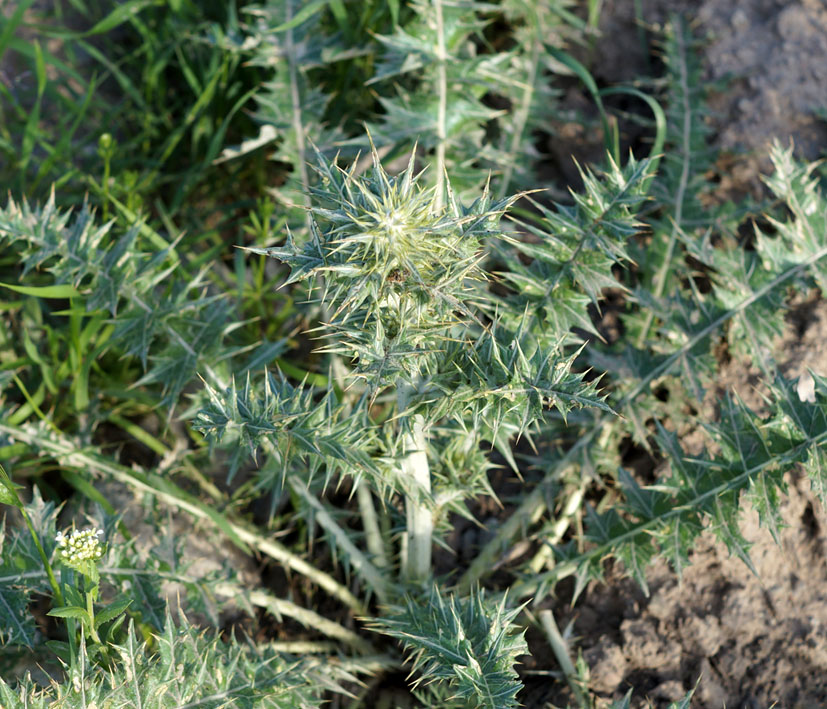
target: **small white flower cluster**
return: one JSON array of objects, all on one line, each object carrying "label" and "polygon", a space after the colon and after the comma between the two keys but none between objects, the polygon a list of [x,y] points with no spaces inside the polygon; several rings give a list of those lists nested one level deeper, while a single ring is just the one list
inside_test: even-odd
[{"label": "small white flower cluster", "polygon": [[67,562],[96,561],[103,555],[103,546],[98,538],[103,535],[103,530],[99,529],[88,528],[83,530],[74,530],[67,536],[62,532],[58,532],[55,538],[62,558]]}]

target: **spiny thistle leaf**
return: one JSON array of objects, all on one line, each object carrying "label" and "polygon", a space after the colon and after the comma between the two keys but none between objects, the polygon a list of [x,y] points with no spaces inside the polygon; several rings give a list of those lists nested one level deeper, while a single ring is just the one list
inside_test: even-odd
[{"label": "spiny thistle leaf", "polygon": [[[818,180],[812,176],[813,165],[802,165],[792,158],[792,148],[784,149],[776,143],[769,153],[776,171],[766,181],[772,192],[789,207],[789,216],[782,220],[768,217],[776,232],[770,236],[755,227],[755,249],[747,250],[732,242],[725,248],[713,246],[708,236],[688,243],[689,253],[710,268],[713,290],[711,306],[723,312],[733,311],[732,325],[727,333],[732,354],[750,359],[768,375],[772,375],[768,368],[773,341],[783,332],[784,324],[783,314],[788,287],[806,289],[815,284],[823,289],[827,284],[827,268],[824,263],[827,252],[827,200],[819,189]],[[746,300],[750,307],[741,307]]]},{"label": "spiny thistle leaf", "polygon": [[347,172],[318,155],[321,186],[313,189],[314,233],[302,248],[289,240],[286,248],[249,250],[281,259],[292,267],[291,280],[301,280],[317,274],[326,280],[322,299],[331,313],[328,325],[336,343],[326,350],[355,357],[361,369],[386,374],[397,367],[410,370],[406,364],[416,352],[426,353],[440,348],[450,327],[473,316],[466,302],[474,296],[474,283],[483,280],[481,240],[495,233],[496,222],[511,200],[493,204],[486,193],[467,209],[453,200],[447,209],[437,209],[435,190],[422,187],[414,171],[413,154],[405,172],[392,178],[383,169],[374,153],[374,168],[367,177],[356,177],[353,167]]},{"label": "spiny thistle leaf", "polygon": [[574,325],[588,331],[595,331],[585,309],[589,302],[597,304],[606,287],[622,288],[612,271],[614,265],[628,261],[627,241],[642,227],[635,214],[646,196],[646,184],[651,175],[650,160],[636,161],[632,156],[622,169],[610,161],[610,170],[600,175],[588,170],[581,170],[584,183],[584,194],[573,193],[574,205],[555,205],[554,211],[537,203],[542,218],[522,225],[536,238],[530,241],[506,236],[507,241],[531,261],[527,266],[516,253],[504,252],[509,269],[500,275],[505,281],[511,283],[519,294],[515,299],[533,314],[552,337],[565,336]]},{"label": "spiny thistle leaf", "polygon": [[408,597],[405,608],[396,608],[392,614],[377,621],[372,629],[402,640],[412,660],[412,672],[419,674],[414,684],[437,682],[446,684],[452,699],[462,699],[470,706],[500,709],[519,706],[515,696],[521,687],[513,666],[518,656],[527,653],[527,643],[512,622],[523,608],[506,610],[505,600],[496,606],[486,601],[482,592],[475,592],[466,600],[452,595],[445,597],[434,587],[422,601]]},{"label": "spiny thistle leaf", "polygon": [[135,225],[119,238],[114,235],[112,223],[97,227],[92,212],[86,204],[73,216],[71,212],[56,210],[53,195],[44,207],[31,208],[25,200],[21,205],[10,200],[5,209],[0,210],[0,246],[7,245],[19,250],[26,270],[37,268],[51,272],[56,283],[73,285],[81,291],[88,312],[104,308],[114,316],[115,327],[105,346],[139,358],[146,372],[141,383],[159,382],[164,393],[162,404],[168,407],[174,406],[183,388],[193,377],[197,368],[217,359],[226,333],[229,312],[223,298],[205,293],[207,286],[204,272],[185,283],[176,278],[166,285],[179,262],[171,246],[146,256],[138,251],[139,226]]},{"label": "spiny thistle leaf", "polygon": [[324,465],[328,477],[339,471],[359,474],[366,473],[378,476],[376,464],[370,454],[376,446],[372,426],[352,426],[357,414],[350,411],[350,418],[344,418],[345,410],[330,393],[316,404],[312,389],[304,386],[293,387],[280,371],[277,376],[270,371],[265,378],[263,396],[259,395],[248,376],[243,387],[237,388],[234,382],[228,390],[220,392],[206,385],[211,403],[197,414],[194,427],[205,435],[210,442],[237,442],[238,455],[233,458],[231,475],[245,454],[253,454],[265,439],[272,444],[271,454],[276,452],[284,474],[296,458],[307,458],[311,473]]},{"label": "spiny thistle leaf", "polygon": [[657,555],[666,558],[677,571],[688,565],[690,552],[697,537],[706,529],[710,530],[736,555],[751,567],[749,548],[738,527],[741,492],[745,492],[759,513],[761,521],[776,537],[784,521],[780,518],[778,494],[784,490],[783,474],[795,463],[808,464],[815,488],[823,488],[826,481],[824,468],[812,463],[827,451],[827,379],[815,378],[815,402],[802,401],[793,383],[778,376],[774,382],[770,414],[762,418],[738,401],[728,397],[722,402],[720,421],[706,426],[720,452],[689,458],[680,446],[676,435],[659,426],[658,443],[671,462],[671,474],[653,486],[642,488],[628,475],[622,472],[620,478],[627,500],[623,506],[599,514],[589,507],[585,537],[591,548],[581,553],[571,545],[560,548],[555,570],[539,579],[526,579],[518,594],[529,593],[541,584],[576,572],[580,591],[589,580],[601,578],[603,562],[609,555],[621,561],[628,572],[645,588],[645,568]]},{"label": "spiny thistle leaf", "polygon": [[[414,153],[402,173],[390,177],[373,152],[373,168],[365,175],[356,174],[355,165],[346,170],[318,155],[319,186],[312,189],[311,212],[314,218],[310,237],[301,245],[288,233],[285,246],[248,250],[277,258],[292,267],[289,281],[313,281],[329,320],[319,328],[327,336],[319,351],[338,354],[351,363],[354,392],[364,383],[359,406],[350,413],[328,396],[327,428],[332,447],[337,436],[343,452],[354,447],[343,436],[363,440],[357,447],[366,455],[385,458],[382,476],[368,472],[381,489],[412,491],[409,476],[395,474],[391,459],[406,455],[400,444],[410,417],[421,416],[426,425],[452,428],[471,450],[482,440],[489,440],[511,460],[507,439],[526,432],[554,405],[565,417],[573,408],[596,407],[610,411],[595,382],[572,370],[578,353],[564,353],[565,332],[544,332],[539,337],[523,300],[498,296],[489,286],[489,277],[483,268],[485,243],[503,236],[497,223],[513,199],[493,202],[486,191],[468,207],[450,193],[447,204],[442,204],[433,187],[424,186],[414,168]],[[214,396],[212,409],[198,420],[202,430],[225,428],[229,420],[244,425],[246,432],[274,434],[274,419],[287,441],[290,427],[304,426],[300,440],[320,433],[307,430],[298,412],[321,407],[293,393],[272,397],[266,410],[233,393],[241,405],[218,404]],[[599,214],[610,229],[595,248],[617,251],[608,244],[609,234],[632,228],[633,220],[626,218],[631,193],[645,170],[635,164],[625,172],[615,170],[606,189],[594,185],[580,208]],[[394,387],[408,391],[402,407],[397,399],[397,415],[378,426],[367,419],[368,404]],[[293,449],[317,453],[301,443]],[[351,461],[341,469],[358,470]],[[247,412],[259,411],[255,423]],[[358,466],[368,471],[367,458]],[[454,494],[442,489],[435,496]]]},{"label": "spiny thistle leaf", "polygon": [[[382,47],[371,83],[379,88],[382,117],[367,124],[378,145],[392,145],[396,151],[406,150],[416,142],[426,151],[440,150],[457,192],[464,197],[477,193],[490,174],[500,196],[508,193],[516,181],[529,188],[526,156],[538,156],[535,130],[546,130],[557,106],[557,91],[549,86],[547,73],[554,70],[548,46],[559,42],[567,30],[558,14],[541,3],[512,2],[501,5],[472,1],[436,3],[416,0],[405,23],[395,28],[394,34],[378,35]],[[485,35],[486,27],[499,19],[502,12],[515,35],[512,48],[504,51],[489,45]],[[357,138],[350,142],[366,145],[367,141]],[[426,179],[439,179],[439,175],[431,174]]]},{"label": "spiny thistle leaf", "polygon": [[57,211],[55,204],[55,196],[53,191],[50,198],[43,208],[32,208],[25,200],[19,204],[10,200],[6,208],[0,212],[0,239],[14,245],[21,244],[23,248],[22,259],[25,274],[35,269],[43,269],[53,274],[58,283],[69,283],[77,287],[85,286],[90,298],[88,304],[89,309],[106,308],[113,316],[117,314],[121,290],[127,281],[134,283],[143,270],[145,277],[152,276],[141,268],[144,259],[134,258],[133,245],[138,233],[137,225],[117,240],[111,237],[112,223],[101,226],[95,224],[92,210],[85,204],[73,219],[70,211]]},{"label": "spiny thistle leaf", "polygon": [[270,147],[269,159],[290,167],[286,184],[270,191],[285,207],[290,225],[299,230],[307,227],[306,215],[297,207],[306,206],[309,174],[307,164],[310,141],[327,153],[344,137],[338,127],[323,124],[321,120],[330,98],[308,79],[308,73],[323,68],[343,48],[339,46],[340,36],[326,34],[320,20],[320,12],[305,14],[301,12],[303,3],[298,0],[287,0],[246,6],[244,10],[249,16],[243,48],[250,56],[247,62],[268,72],[268,78],[255,93],[254,98],[257,105],[253,118],[259,125],[259,136],[224,150],[220,161],[235,159],[264,146]]}]

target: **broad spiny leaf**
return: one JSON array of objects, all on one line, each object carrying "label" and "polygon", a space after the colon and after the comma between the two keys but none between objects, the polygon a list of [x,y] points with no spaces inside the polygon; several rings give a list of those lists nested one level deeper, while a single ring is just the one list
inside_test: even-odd
[{"label": "broad spiny leaf", "polygon": [[435,588],[421,601],[409,597],[404,608],[397,608],[393,614],[379,620],[373,629],[401,640],[412,660],[412,672],[417,673],[416,684],[445,683],[451,699],[464,700],[468,705],[489,709],[502,709],[519,706],[515,696],[521,687],[514,666],[517,657],[528,652],[525,639],[512,622],[522,608],[506,610],[505,600],[498,605],[486,601],[482,592],[474,592],[468,600],[451,595],[446,598]]}]

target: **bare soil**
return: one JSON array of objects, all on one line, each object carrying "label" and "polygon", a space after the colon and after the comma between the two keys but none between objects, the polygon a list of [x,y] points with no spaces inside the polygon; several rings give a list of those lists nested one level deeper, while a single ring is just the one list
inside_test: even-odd
[{"label": "bare soil", "polygon": [[754,544],[750,554],[758,576],[711,538],[703,539],[693,554],[692,563],[679,580],[665,564],[652,567],[649,577],[651,595],[647,599],[635,584],[617,577],[607,586],[592,588],[574,611],[579,646],[590,668],[592,688],[607,698],[619,698],[632,686],[636,692],[636,706],[642,706],[647,698],[657,707],[679,699],[698,682],[692,706],[700,709],[727,707],[820,707],[827,705],[827,566],[824,562],[826,514],[809,490],[809,481],[792,470],[788,476],[789,495],[782,508],[789,527],[781,532],[779,546],[759,524],[756,514],[748,510],[741,524],[745,538]]}]

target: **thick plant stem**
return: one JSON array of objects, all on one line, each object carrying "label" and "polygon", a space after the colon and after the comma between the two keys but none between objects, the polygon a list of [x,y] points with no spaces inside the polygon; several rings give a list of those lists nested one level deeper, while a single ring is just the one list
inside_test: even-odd
[{"label": "thick plant stem", "polygon": [[[509,160],[502,177],[498,198],[502,200],[506,197],[514,172],[518,154],[526,125],[530,114],[532,101],[534,96],[542,46],[542,36],[536,36],[533,42],[529,74],[526,81],[520,106],[515,115],[515,125],[508,151]],[[539,15],[536,19],[539,28]],[[541,10],[537,9],[538,16]]]},{"label": "thick plant stem", "polygon": [[[307,227],[310,232],[310,214],[309,209],[310,205],[309,178],[307,169],[305,132],[302,117],[302,108],[298,74],[296,63],[296,50],[292,28],[287,28],[285,39],[289,75],[290,79],[290,93],[292,113],[292,126],[295,133],[298,155],[298,166],[306,215]],[[293,0],[289,0],[286,4],[286,17],[288,24],[293,18]]]},{"label": "thick plant stem", "polygon": [[[409,430],[404,434],[402,443],[403,455],[401,466],[406,482],[414,492],[408,495],[406,501],[407,553],[405,561],[404,575],[407,580],[415,582],[423,582],[429,578],[431,571],[431,553],[433,526],[433,516],[426,499],[431,494],[431,485],[430,472],[427,458],[424,428],[424,418],[420,415],[414,415],[409,422]],[[398,409],[400,413],[406,408],[411,389],[408,385],[401,385],[397,393]]]},{"label": "thick plant stem", "polygon": [[[681,147],[682,167],[677,191],[674,202],[675,206],[671,232],[666,252],[662,263],[656,274],[653,282],[655,299],[659,299],[663,294],[673,259],[678,238],[683,229],[683,210],[690,177],[690,164],[693,156],[691,142],[692,121],[693,117],[690,100],[690,90],[683,32],[676,32],[676,38],[681,59],[680,66],[680,75],[681,97],[683,120],[681,132]],[[647,314],[646,320],[636,343],[639,348],[643,347],[654,318],[654,313],[651,309]]]}]

